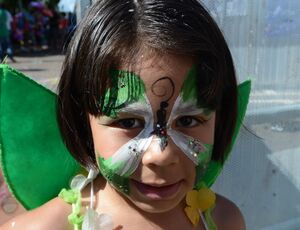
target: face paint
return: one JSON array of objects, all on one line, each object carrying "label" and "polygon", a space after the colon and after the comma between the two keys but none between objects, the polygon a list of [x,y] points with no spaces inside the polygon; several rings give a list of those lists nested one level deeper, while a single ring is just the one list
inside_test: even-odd
[{"label": "face paint", "polygon": [[105,160],[104,158],[100,157],[97,158],[97,159],[101,175],[111,184],[119,191],[125,194],[129,194],[129,181],[127,177],[121,176],[115,173],[118,169],[124,167],[123,163],[117,163],[113,164],[111,159],[110,158]]},{"label": "face paint", "polygon": [[[197,67],[193,66],[185,80],[182,86],[180,94],[176,100],[169,118],[168,124],[172,124],[172,121],[178,117],[183,115],[186,116],[192,116],[200,114],[205,114],[203,115],[209,118],[213,112],[207,108],[198,108],[201,103],[198,98],[197,89],[197,73],[196,68]],[[173,139],[174,143],[186,154],[188,158],[192,160],[196,166],[196,180],[195,184],[199,182],[205,173],[212,156],[213,145],[207,144],[202,144],[200,141],[176,131],[170,128],[168,131],[169,136]]]},{"label": "face paint", "polygon": [[129,105],[120,110],[119,112],[124,112],[132,114],[143,118],[145,122],[145,127],[137,136],[130,140],[122,146],[109,158],[106,160],[110,160],[110,165],[118,164],[119,166],[113,169],[115,173],[121,176],[127,177],[133,173],[138,166],[143,153],[148,147],[152,139],[151,132],[153,128],[153,117],[151,107],[149,102],[145,96],[145,103],[137,102]]},{"label": "face paint", "polygon": [[195,165],[204,164],[207,161],[199,161],[199,155],[206,155],[210,160],[211,154],[212,145],[207,144],[203,144],[198,140],[196,140],[192,137],[186,135],[171,128],[170,124],[172,124],[174,120],[181,116],[193,116],[201,114],[206,114],[207,116],[209,110],[205,108],[198,108],[196,99],[192,99],[185,102],[184,103],[181,93],[176,100],[169,118],[168,125],[170,128],[168,128],[168,134],[172,139],[177,146],[181,149],[183,153],[185,153],[187,157],[193,161]]},{"label": "face paint", "polygon": [[160,108],[156,113],[157,118],[157,122],[153,132],[151,133],[154,134],[159,138],[160,142],[160,147],[162,151],[164,150],[168,143],[168,140],[166,126],[166,108],[168,107],[168,103],[166,102],[161,102],[160,107]]},{"label": "face paint", "polygon": [[119,113],[124,113],[133,115],[144,118],[145,128],[134,138],[129,141],[115,152],[112,156],[107,159],[100,157],[97,159],[101,174],[118,190],[126,194],[129,192],[128,177],[135,171],[138,166],[143,153],[148,147],[152,139],[151,131],[153,130],[153,116],[151,106],[145,94],[145,87],[143,81],[136,75],[132,73],[124,71],[113,71],[112,80],[115,84],[119,82],[118,76],[121,76],[122,82],[118,88],[114,87],[108,90],[105,95],[104,112],[105,115],[112,118],[117,118]]},{"label": "face paint", "polygon": [[189,72],[184,82],[183,83],[180,94],[181,97],[183,102],[195,101],[196,103],[197,104],[198,104],[197,95],[197,90],[198,90],[196,86],[197,86],[197,71],[196,66],[193,66]]},{"label": "face paint", "polygon": [[[164,77],[159,79],[154,82],[151,88],[152,91],[156,96],[155,89],[155,87],[157,83],[164,80],[168,80],[170,83],[170,89],[172,90],[168,98],[160,103],[160,108],[156,113],[157,118],[157,122],[153,132],[151,133],[154,134],[160,139],[160,147],[162,152],[168,144],[167,128],[166,115],[166,109],[168,106],[169,105],[168,102],[172,97],[174,93],[175,87],[174,83],[171,78],[167,77]],[[166,96],[164,95],[157,95],[158,96]]]},{"label": "face paint", "polygon": [[131,72],[125,71],[111,70],[110,72],[111,86],[105,93],[103,106],[100,108],[103,114],[109,117],[115,118],[119,110],[124,107],[128,104],[138,101],[143,102],[144,95],[145,91],[145,87],[143,81],[138,76]]},{"label": "face paint", "polygon": [[129,177],[137,168],[142,158],[143,154],[147,149],[152,141],[153,135],[157,136],[160,141],[161,155],[167,144],[167,134],[189,159],[193,161],[196,166],[197,174],[197,178],[204,174],[206,167],[211,158],[212,149],[212,145],[208,144],[204,144],[190,136],[172,129],[171,126],[179,116],[193,116],[201,114],[208,116],[213,112],[205,108],[199,108],[197,98],[197,88],[195,83],[197,78],[195,66],[189,72],[188,76],[184,82],[180,93],[173,106],[168,122],[166,122],[166,111],[165,109],[168,105],[167,101],[173,96],[173,94],[160,104],[160,109],[156,112],[157,118],[156,126],[153,132],[154,122],[154,117],[152,111],[151,105],[145,93],[145,87],[142,80],[136,75],[132,73],[124,71],[114,71],[113,81],[117,83],[120,82],[114,78],[119,76],[123,77],[122,82],[117,89],[113,88],[108,90],[105,96],[105,102],[103,107],[105,111],[104,115],[114,118],[118,117],[118,114],[125,113],[134,116],[142,117],[144,120],[145,127],[137,136],[130,140],[122,146],[111,156],[107,160],[99,156],[98,162],[102,175],[118,190],[129,195]]}]

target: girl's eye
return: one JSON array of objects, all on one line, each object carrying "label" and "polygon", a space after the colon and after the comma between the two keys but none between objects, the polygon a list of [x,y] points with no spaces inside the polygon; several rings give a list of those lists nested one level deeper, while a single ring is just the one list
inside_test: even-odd
[{"label": "girl's eye", "polygon": [[176,121],[176,126],[179,127],[193,127],[199,125],[197,124],[201,124],[205,122],[204,118],[203,120],[198,118],[196,118],[192,116],[183,116],[179,118]]},{"label": "girl's eye", "polygon": [[125,129],[132,129],[139,128],[143,128],[144,124],[144,122],[142,120],[134,118],[127,118],[125,119],[121,119],[115,122],[114,123],[115,126]]}]

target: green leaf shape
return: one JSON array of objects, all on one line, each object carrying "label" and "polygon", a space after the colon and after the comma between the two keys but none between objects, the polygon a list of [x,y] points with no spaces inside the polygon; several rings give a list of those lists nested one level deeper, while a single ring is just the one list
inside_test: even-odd
[{"label": "green leaf shape", "polygon": [[1,157],[1,165],[5,178],[10,190],[26,209],[32,209],[37,207],[57,196],[61,189],[65,187],[69,187],[69,182],[74,175],[80,170],[80,166],[72,157],[69,153],[64,144],[61,137],[56,119],[56,96],[54,93],[30,79],[23,74],[13,69],[7,65],[0,64],[0,123]]}]

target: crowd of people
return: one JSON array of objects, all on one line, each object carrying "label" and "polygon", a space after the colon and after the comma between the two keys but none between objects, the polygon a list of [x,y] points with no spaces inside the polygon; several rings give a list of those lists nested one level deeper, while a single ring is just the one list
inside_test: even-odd
[{"label": "crowd of people", "polygon": [[9,11],[6,10],[3,3],[0,3],[0,54],[1,62],[6,54],[7,55],[14,61],[12,52],[11,35],[12,28],[11,26],[13,22],[13,20],[12,16]]},{"label": "crowd of people", "polygon": [[4,3],[0,3],[0,57],[2,62],[6,56],[15,62],[14,55],[14,50],[17,50],[21,52],[29,52],[49,49],[57,50],[61,50],[68,34],[72,31],[76,23],[76,18],[71,14],[62,13],[57,11],[48,9],[42,2],[30,2],[27,6],[17,12],[11,12],[6,8]]}]

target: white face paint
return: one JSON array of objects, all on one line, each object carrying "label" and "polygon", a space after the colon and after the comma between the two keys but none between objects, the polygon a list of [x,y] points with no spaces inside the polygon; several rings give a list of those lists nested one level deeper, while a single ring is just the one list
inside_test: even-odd
[{"label": "white face paint", "polygon": [[[145,102],[136,102],[128,105],[121,109],[118,113],[124,113],[143,118],[145,123],[144,129],[136,136],[120,147],[109,159],[111,165],[118,165],[118,167],[114,167],[116,175],[127,177],[133,173],[137,168],[142,158],[143,154],[147,149],[151,142],[159,153],[163,154],[160,145],[160,138],[153,135],[154,125],[154,118],[151,105],[146,95],[144,94]],[[174,104],[167,125],[167,135],[181,150],[196,166],[203,161],[209,161],[211,155],[212,145],[204,144],[190,136],[170,128],[179,116],[192,116],[202,114],[205,108],[198,108],[196,100],[190,100],[185,103],[180,95],[179,95]],[[206,157],[198,156],[205,153]]]},{"label": "white face paint", "polygon": [[198,155],[205,152],[210,151],[209,145],[205,145],[199,141],[190,136],[186,135],[171,128],[171,126],[176,119],[181,116],[193,116],[201,114],[204,112],[204,108],[199,108],[197,105],[197,100],[191,100],[184,102],[180,94],[175,102],[167,124],[167,132],[173,141],[182,151],[197,167],[200,162],[199,161]]},{"label": "white face paint", "polygon": [[145,95],[145,103],[140,102],[136,102],[129,105],[121,109],[119,112],[122,112],[138,116],[143,118],[145,123],[145,127],[137,136],[130,140],[118,149],[111,157],[111,164],[115,165],[121,163],[122,167],[118,167],[115,173],[121,176],[128,176],[132,174],[138,166],[141,160],[142,155],[150,144],[153,136],[151,134],[153,127],[154,122],[153,115],[150,103],[147,97]]}]

